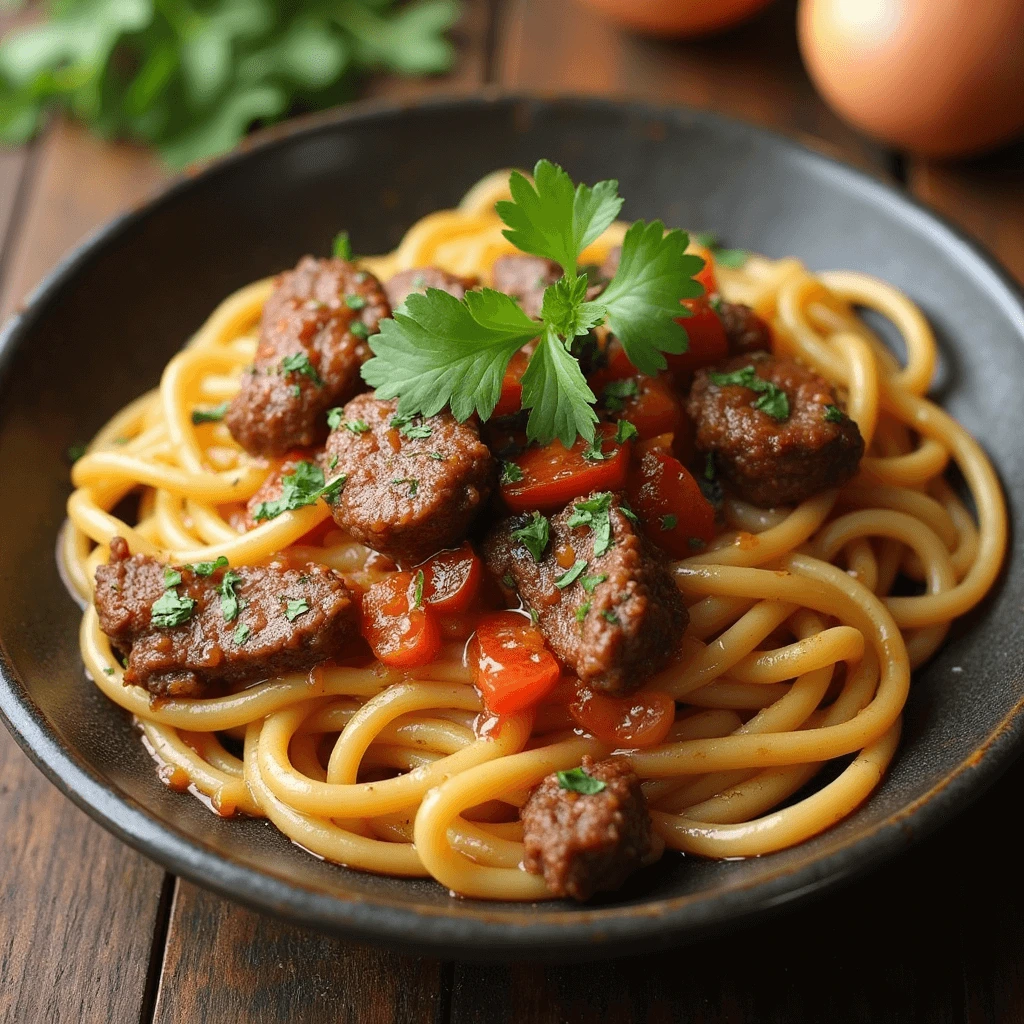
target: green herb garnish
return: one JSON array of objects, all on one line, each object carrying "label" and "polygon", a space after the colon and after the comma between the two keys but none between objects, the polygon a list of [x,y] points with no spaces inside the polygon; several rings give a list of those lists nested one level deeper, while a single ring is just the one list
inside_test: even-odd
[{"label": "green herb garnish", "polygon": [[506,484],[515,483],[521,481],[524,475],[523,471],[517,463],[510,461],[503,461],[501,465],[501,471],[500,484]]},{"label": "green herb garnish", "polygon": [[304,597],[299,599],[287,599],[286,609],[284,613],[288,621],[292,622],[297,618],[310,610],[308,602]]},{"label": "green herb garnish", "polygon": [[164,585],[166,589],[174,588],[182,582],[182,577],[180,572],[172,568],[165,568],[163,575]]},{"label": "green herb garnish", "polygon": [[828,422],[839,423],[844,422],[847,418],[846,414],[837,406],[833,404],[826,404],[824,411],[824,420]]},{"label": "green herb garnish", "polygon": [[212,422],[219,422],[223,419],[230,405],[230,401],[224,401],[219,404],[209,409],[193,409],[191,413],[191,422],[195,425]]},{"label": "green herb garnish", "polygon": [[221,597],[221,610],[225,622],[231,622],[238,616],[240,609],[240,603],[235,588],[242,582],[242,578],[239,574],[229,570],[224,574],[218,587]]},{"label": "green herb garnish", "polygon": [[600,492],[584,502],[576,503],[567,525],[571,528],[590,526],[594,535],[593,556],[599,557],[606,553],[612,545],[612,531],[610,513],[613,496],[611,492]]},{"label": "green herb garnish", "polygon": [[606,789],[606,783],[589,775],[583,767],[578,767],[570,770],[557,772],[558,785],[563,789],[586,795],[594,795]]},{"label": "green herb garnish", "polygon": [[506,366],[527,341],[538,339],[522,379],[522,407],[528,410],[527,439],[545,444],[557,437],[569,448],[579,434],[591,443],[595,435],[595,398],[571,349],[574,340],[604,322],[618,338],[631,362],[642,372],[653,374],[667,366],[663,353],[685,352],[688,338],[678,323],[681,299],[698,297],[704,290],[692,277],[704,266],[700,257],[685,254],[689,236],[678,230],[666,232],[661,221],[633,223],[625,235],[618,272],[597,300],[586,300],[587,278],[576,269],[581,250],[609,227],[622,206],[615,181],[576,186],[562,169],[543,159],[534,168],[534,184],[515,171],[510,178],[511,201],[497,203],[497,212],[507,226],[506,236],[523,251],[557,261],[565,275],[545,289],[540,319],[528,317],[511,297],[490,289],[469,290],[461,301],[438,289],[411,294],[369,343],[375,357],[363,364],[362,375],[382,399],[399,397],[399,413],[432,415],[447,405],[461,422],[475,413],[487,421],[497,404]]},{"label": "green herb garnish", "polygon": [[151,608],[151,625],[160,628],[173,628],[189,621],[196,603],[194,599],[180,595],[174,589],[168,589],[154,602]]},{"label": "green herb garnish", "polygon": [[575,616],[577,622],[581,623],[585,620],[586,616],[590,609],[591,605],[591,601],[587,600],[576,609]]},{"label": "green herb garnish", "polygon": [[699,244],[710,250],[716,263],[731,269],[741,269],[750,257],[750,252],[737,248],[725,248],[721,246],[716,235],[710,232],[699,232],[694,234],[694,238]]},{"label": "green herb garnish", "polygon": [[325,485],[325,479],[323,471],[313,463],[305,460],[296,463],[292,472],[281,475],[282,495],[278,499],[259,503],[253,511],[253,519],[258,522],[275,518],[284,512],[313,504],[332,487],[335,495],[345,479],[344,475]]},{"label": "green herb garnish", "polygon": [[239,623],[236,627],[233,633],[233,640],[236,645],[242,645],[248,640],[251,634],[251,630],[249,626],[243,623]]},{"label": "green herb garnish", "polygon": [[636,439],[639,435],[637,427],[631,422],[627,420],[618,420],[615,438],[617,443],[622,444],[629,440]]},{"label": "green herb garnish", "polygon": [[212,562],[201,562],[184,566],[183,567],[191,570],[197,575],[204,577],[208,577],[221,568],[226,568],[229,564],[228,559],[222,555]]},{"label": "green herb garnish", "polygon": [[620,411],[624,408],[626,399],[636,397],[639,393],[638,381],[634,378],[611,381],[602,391],[601,405],[608,410],[614,412]]},{"label": "green herb garnish", "polygon": [[298,373],[307,377],[318,387],[322,387],[323,381],[315,367],[311,363],[306,352],[298,352],[283,358],[279,364],[282,374]]},{"label": "green herb garnish", "polygon": [[752,405],[778,421],[785,421],[790,416],[790,407],[788,397],[785,392],[773,383],[758,376],[753,365],[728,373],[709,372],[708,379],[717,386],[742,386],[761,395]]},{"label": "green herb garnish", "polygon": [[332,254],[335,258],[339,258],[348,261],[353,260],[353,252],[348,231],[341,231],[334,237],[332,245]]},{"label": "green herb garnish", "polygon": [[327,422],[330,429],[335,431],[340,426],[343,420],[343,409],[340,407],[333,407],[327,411]]},{"label": "green herb garnish", "polygon": [[67,448],[67,457],[72,464],[76,462],[86,454],[88,445],[79,442],[71,445]]},{"label": "green herb garnish", "polygon": [[406,477],[408,478],[398,478],[390,480],[392,485],[408,485],[408,494],[411,498],[417,494],[419,482],[417,478]]},{"label": "green herb garnish", "polygon": [[596,588],[600,583],[604,582],[607,578],[607,574],[600,574],[596,575],[581,577],[580,581],[581,585],[587,593],[593,593]]},{"label": "green herb garnish", "polygon": [[530,552],[536,562],[542,561],[544,553],[549,541],[550,531],[550,524],[547,518],[541,513],[534,511],[530,522],[523,527],[513,530],[511,534],[513,538],[521,542]]},{"label": "green herb garnish", "polygon": [[586,559],[578,559],[571,568],[555,580],[555,586],[560,589],[564,589],[576,581],[588,563]]},{"label": "green herb garnish", "polygon": [[661,516],[659,520],[660,526],[663,531],[670,531],[676,528],[678,524],[678,516],[670,513]]},{"label": "green herb garnish", "polygon": [[413,611],[422,607],[425,581],[425,577],[424,570],[418,570],[415,579],[414,592]]},{"label": "green herb garnish", "polygon": [[363,309],[366,305],[366,299],[361,295],[357,293],[353,293],[345,295],[345,303],[348,308],[357,311]]}]

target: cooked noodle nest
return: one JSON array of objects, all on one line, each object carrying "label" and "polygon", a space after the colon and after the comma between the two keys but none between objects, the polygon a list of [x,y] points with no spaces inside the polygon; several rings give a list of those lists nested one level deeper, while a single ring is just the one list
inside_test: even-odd
[{"label": "cooked noodle nest", "polygon": [[[953,620],[973,608],[991,587],[1004,557],[1007,529],[1003,492],[983,450],[962,426],[925,396],[936,366],[936,341],[921,311],[896,288],[857,272],[810,273],[798,260],[751,256],[741,269],[715,268],[723,298],[747,304],[772,324],[777,353],[796,357],[835,385],[868,445],[859,474],[845,488],[816,495],[795,508],[766,510],[726,500],[726,529],[701,553],[672,565],[692,618],[679,659],[647,684],[677,699],[676,723],[660,747],[622,752],[642,779],[657,833],[669,848],[706,857],[756,857],[809,839],[844,818],[872,793],[895,754],[912,672],[940,647]],[[222,422],[193,426],[191,411],[230,399],[255,351],[258,321],[272,281],[252,283],[224,301],[165,370],[160,385],[113,416],[77,463],[58,555],[69,586],[82,603],[81,648],[87,672],[105,694],[135,717],[167,783],[203,796],[219,814],[265,817],[292,840],[320,857],[358,869],[402,876],[431,876],[456,894],[487,899],[538,900],[550,897],[542,879],[523,870],[522,830],[515,812],[540,778],[612,751],[593,737],[578,735],[564,709],[547,705],[494,722],[488,720],[459,648],[449,647],[435,664],[403,674],[379,664],[331,667],[270,679],[226,697],[153,701],[141,687],[127,687],[91,601],[93,575],[116,534],[133,550],[176,564],[226,557],[232,566],[285,557],[293,564],[318,561],[367,583],[379,577],[366,548],[334,530],[315,546],[296,543],[330,515],[324,503],[285,513],[243,533],[230,515],[260,487],[271,467],[243,452]],[[360,261],[383,280],[399,270],[429,265],[486,280],[496,257],[516,250],[503,238],[493,202],[507,196],[507,172],[497,172],[474,186],[457,209],[433,212],[411,227],[395,252]],[[907,349],[903,365],[855,313],[857,307],[872,309],[896,325]],[[600,262],[627,227],[616,223],[584,253],[583,262]],[[970,494],[973,514],[942,475],[955,462]],[[125,523],[111,511],[132,492],[139,496],[137,522]],[[920,582],[920,594],[891,593],[899,576]],[[827,764],[830,782],[809,786]]]}]

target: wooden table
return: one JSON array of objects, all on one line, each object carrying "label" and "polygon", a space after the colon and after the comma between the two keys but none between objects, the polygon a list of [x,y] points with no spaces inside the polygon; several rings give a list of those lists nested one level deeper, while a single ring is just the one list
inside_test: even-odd
[{"label": "wooden table", "polygon": [[[439,1022],[500,1024],[829,1021],[1024,1022],[1024,885],[1016,833],[1024,766],[1013,770],[975,808],[894,864],[842,892],[763,924],[663,956],[574,967],[482,966],[415,958],[343,942],[266,919],[169,875],[102,830],[53,789],[0,728],[0,1021],[7,1022],[238,1022]],[[447,79],[428,83],[371,82],[371,94],[407,96],[438,88],[468,90],[486,82],[538,90],[613,93],[708,107],[767,125],[862,166],[919,196],[982,238],[1017,276],[1024,279],[1024,145],[968,165],[943,167],[884,150],[840,124],[815,96],[795,52],[793,2],[781,0],[746,27],[717,39],[687,45],[627,38],[568,0],[469,0],[460,33],[460,65]],[[58,122],[24,151],[0,153],[0,315],[5,317],[64,251],[95,226],[154,192],[167,178],[153,158],[135,148],[98,143],[76,127]]]}]

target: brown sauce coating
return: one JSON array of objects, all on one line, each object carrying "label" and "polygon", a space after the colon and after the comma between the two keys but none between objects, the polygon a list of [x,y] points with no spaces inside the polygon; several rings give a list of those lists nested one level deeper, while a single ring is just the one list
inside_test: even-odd
[{"label": "brown sauce coating", "polygon": [[244,566],[231,570],[240,579],[230,588],[239,602],[238,616],[226,620],[222,600],[223,568],[205,576],[180,566],[181,582],[170,590],[196,603],[182,624],[162,627],[152,622],[152,607],[166,592],[165,565],[144,555],[131,556],[124,538],[112,540],[110,561],[96,569],[95,603],[101,627],[118,651],[128,656],[124,682],[142,686],[160,697],[203,697],[223,687],[245,684],[286,672],[302,671],[339,654],[358,634],[357,609],[341,576],[326,567],[310,564],[300,571],[272,565],[260,567]]},{"label": "brown sauce coating", "polygon": [[562,788],[557,773],[547,776],[534,790],[521,811],[525,850],[524,865],[529,872],[543,875],[546,885],[554,895],[584,901],[596,892],[615,890],[636,870],[656,859],[662,845],[655,839],[640,781],[625,759],[613,758],[595,763],[585,756],[582,766],[589,776],[606,784],[599,793],[585,794]]},{"label": "brown sauce coating", "polygon": [[464,278],[450,273],[436,266],[430,266],[410,269],[396,273],[385,284],[386,293],[392,308],[396,308],[403,303],[411,293],[425,293],[428,288],[439,289],[461,300],[467,291],[476,286],[476,279]]},{"label": "brown sauce coating", "polygon": [[[367,546],[407,564],[416,564],[442,549],[459,544],[492,490],[497,466],[473,422],[459,423],[447,410],[425,419],[417,418],[404,428],[393,424],[398,402],[379,400],[369,394],[357,396],[344,407],[342,424],[330,434],[324,456],[328,475],[347,474],[347,480],[331,512],[339,526]],[[351,430],[346,424],[358,425],[358,431]]]},{"label": "brown sauce coating", "polygon": [[[539,564],[524,544],[512,532],[530,520],[529,516],[514,517],[498,524],[484,543],[485,563],[494,576],[513,586],[523,603],[537,614],[539,626],[553,652],[581,681],[597,690],[613,694],[629,693],[669,662],[678,649],[689,616],[669,571],[666,559],[643,538],[637,526],[621,510],[622,498],[613,495],[609,512],[613,545],[595,557],[595,531],[589,526],[569,527],[577,502],[550,519],[550,542]],[[561,588],[555,584],[580,559],[588,563],[574,581]]]},{"label": "brown sauce coating", "polygon": [[[378,331],[378,321],[390,316],[390,306],[379,280],[342,259],[319,259],[307,256],[292,270],[278,276],[274,290],[265,305],[260,324],[260,338],[252,371],[243,374],[240,390],[224,417],[233,436],[250,454],[272,456],[321,442],[328,433],[324,415],[328,408],[342,403],[364,388],[359,369],[371,354],[365,337]],[[283,369],[282,360],[305,357],[312,372]]]},{"label": "brown sauce coating", "polygon": [[[695,442],[698,450],[712,455],[718,475],[744,500],[764,508],[796,504],[826,489],[842,486],[856,473],[865,446],[856,424],[843,414],[841,419],[833,419],[839,403],[828,381],[793,360],[756,354],[738,357],[696,374],[688,402],[688,413],[696,425]],[[782,422],[752,405],[759,395],[742,385],[714,385],[710,375],[740,370],[753,365],[757,376],[778,386],[788,397],[790,413]]]}]

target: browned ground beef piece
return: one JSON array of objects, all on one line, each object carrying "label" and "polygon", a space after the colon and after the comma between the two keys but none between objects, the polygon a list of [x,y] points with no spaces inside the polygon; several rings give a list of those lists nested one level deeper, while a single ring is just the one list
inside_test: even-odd
[{"label": "browned ground beef piece", "polygon": [[632,872],[656,859],[661,847],[652,834],[651,821],[639,780],[627,761],[621,758],[612,758],[596,763],[586,756],[582,765],[587,774],[606,784],[599,793],[586,794],[563,788],[556,773],[548,776],[536,787],[521,811],[525,850],[524,866],[532,873],[543,874],[548,889],[557,896],[586,900],[596,891],[616,890]]},{"label": "browned ground beef piece", "polygon": [[[712,454],[718,473],[742,499],[762,507],[796,504],[826,489],[841,486],[855,474],[865,447],[857,425],[844,414],[839,415],[836,395],[826,380],[793,360],[754,353],[696,373],[687,408],[696,426],[695,444],[700,451]],[[788,397],[790,415],[782,422],[752,405],[760,396],[742,385],[717,386],[709,374],[738,371],[753,365],[758,376],[777,385]]]},{"label": "browned ground beef piece", "polygon": [[462,299],[466,291],[472,289],[478,283],[473,279],[459,277],[434,266],[430,266],[402,271],[392,276],[385,284],[386,293],[392,308],[399,307],[411,293],[423,293],[429,288],[441,289],[458,299]]},{"label": "browned ground beef piece", "polygon": [[[539,564],[514,531],[530,521],[530,516],[515,516],[498,524],[485,541],[484,552],[487,568],[507,586],[512,585],[525,605],[538,615],[538,623],[551,649],[582,681],[596,690],[617,694],[633,691],[675,655],[689,619],[664,557],[648,544],[632,521],[621,511],[621,497],[598,492],[567,507],[550,520],[550,542]],[[611,548],[595,557],[595,531],[591,525],[569,526],[580,504],[601,500],[610,496]],[[587,564],[574,581],[561,589],[555,582],[581,559]]]},{"label": "browned ground beef piece", "polygon": [[[242,376],[241,388],[224,417],[233,437],[253,455],[281,455],[296,447],[306,447],[322,441],[328,432],[324,416],[328,408],[343,403],[363,388],[359,367],[371,356],[365,337],[378,331],[378,321],[390,316],[390,307],[380,282],[374,276],[341,259],[303,258],[295,269],[279,275],[273,292],[265,304],[260,325],[260,338],[252,370]],[[282,360],[305,355],[312,372],[282,369]]]},{"label": "browned ground beef piece", "polygon": [[747,305],[722,301],[716,306],[725,330],[730,355],[740,355],[759,350],[771,351],[771,330],[769,325]]},{"label": "browned ground beef piece", "polygon": [[492,270],[494,288],[516,298],[525,313],[534,318],[539,317],[545,289],[563,276],[562,268],[553,261],[529,255],[505,255],[497,259]]},{"label": "browned ground beef piece", "polygon": [[113,538],[110,561],[96,569],[95,603],[102,629],[119,651],[128,656],[125,683],[143,686],[155,695],[166,697],[201,697],[221,687],[243,684],[290,671],[303,671],[339,653],[358,633],[356,606],[340,575],[325,567],[311,564],[299,571],[276,566],[242,567],[231,570],[241,579],[229,588],[237,598],[240,611],[228,622],[222,604],[223,568],[203,577],[186,567],[177,567],[182,581],[169,591],[196,603],[182,624],[162,627],[151,622],[152,605],[166,593],[164,564],[144,555],[131,556],[124,538]]},{"label": "browned ground beef piece", "polygon": [[439,550],[459,543],[491,492],[496,464],[472,422],[460,424],[447,410],[425,419],[418,417],[401,428],[393,423],[398,402],[378,400],[369,394],[359,395],[344,407],[342,424],[329,437],[324,455],[329,476],[344,473],[348,478],[332,510],[336,522],[347,532],[370,547],[405,563],[418,563]]}]

